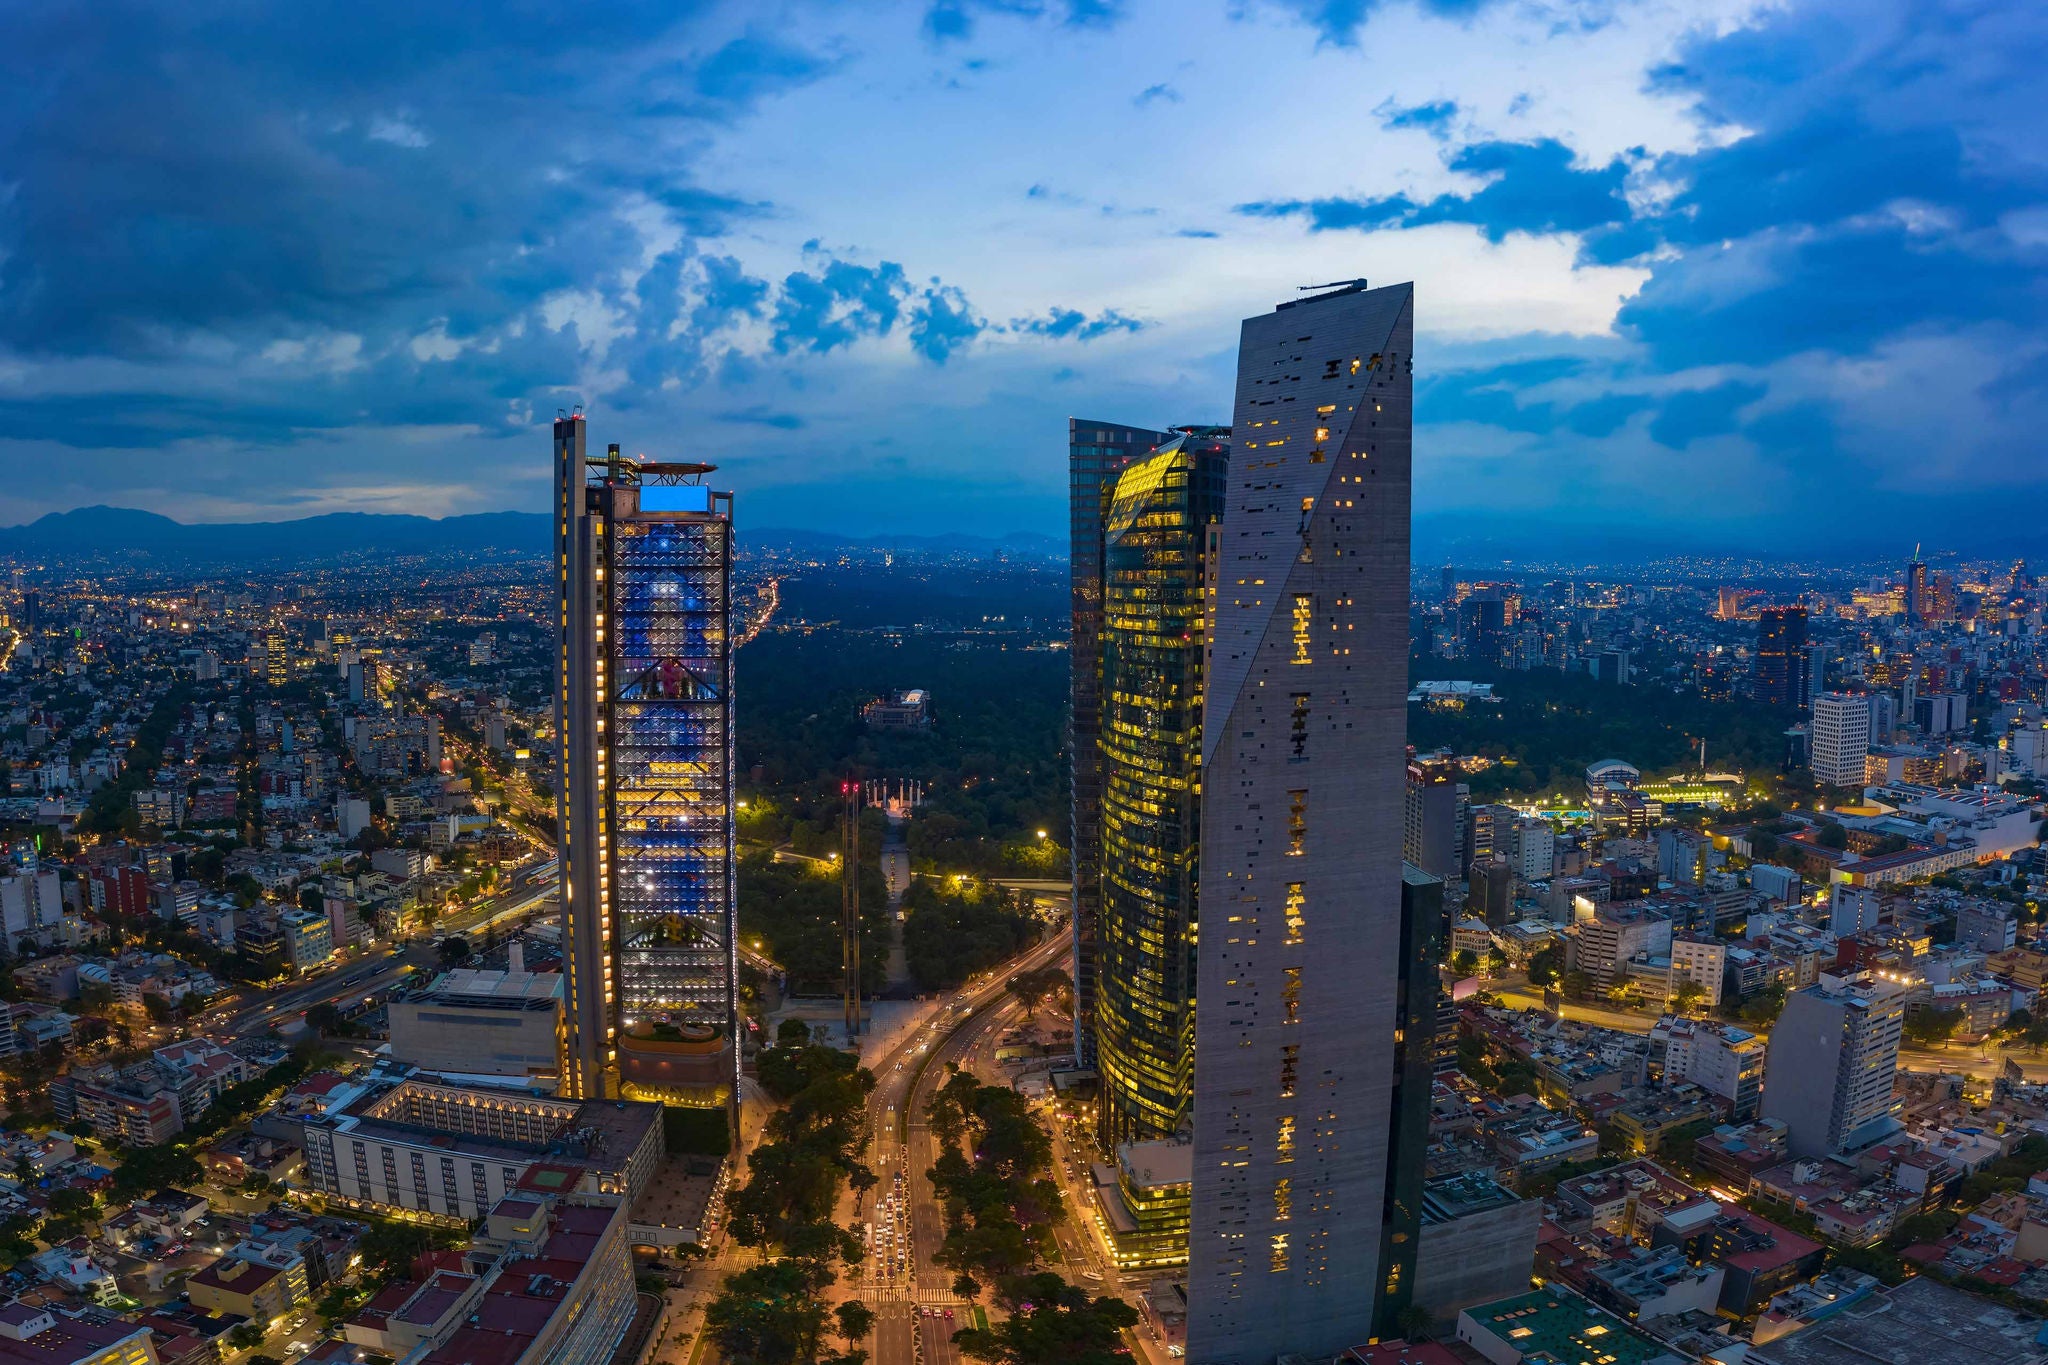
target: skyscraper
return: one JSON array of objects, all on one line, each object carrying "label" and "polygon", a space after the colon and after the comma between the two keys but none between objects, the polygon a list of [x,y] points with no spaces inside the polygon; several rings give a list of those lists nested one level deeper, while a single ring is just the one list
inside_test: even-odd
[{"label": "skyscraper", "polygon": [[1804,709],[1810,702],[1807,643],[1807,610],[1800,605],[1762,607],[1758,619],[1758,640],[1754,666],[1754,699],[1772,707]]},{"label": "skyscraper", "polygon": [[1904,592],[1906,622],[1915,625],[1924,623],[1928,617],[1929,593],[1927,565],[1917,557],[1906,566]]},{"label": "skyscraper", "polygon": [[1865,757],[1872,744],[1871,700],[1868,694],[1832,693],[1823,693],[1814,700],[1809,730],[1810,767],[1816,781],[1835,786],[1861,786],[1865,778]]},{"label": "skyscraper", "polygon": [[1102,523],[1105,493],[1127,465],[1169,439],[1171,433],[1082,419],[1070,419],[1070,532],[1071,626],[1069,749],[1072,768],[1071,923],[1075,993],[1075,1052],[1081,1066],[1096,1065],[1096,997],[1095,942],[1100,900],[1099,883],[1101,814],[1099,664],[1098,640],[1102,621]]},{"label": "skyscraper", "polygon": [[1095,995],[1100,1134],[1105,1147],[1172,1136],[1186,1123],[1193,1085],[1194,961],[1205,607],[1205,550],[1211,523],[1220,513],[1229,458],[1228,429],[1192,427],[1128,466],[1107,486],[1102,521],[1099,668],[1101,816]]},{"label": "skyscraper", "polygon": [[1489,587],[1477,590],[1458,604],[1459,637],[1462,657],[1472,663],[1488,667],[1499,667],[1502,662],[1502,651],[1507,632],[1507,605],[1498,588]]},{"label": "skyscraper", "polygon": [[560,647],[556,716],[567,1049],[563,1092],[575,1098],[635,1097],[688,1105],[732,1105],[738,1078],[730,634],[731,496],[703,483],[712,466],[623,459],[614,445],[604,460],[586,460],[584,421],[575,415],[555,423]]},{"label": "skyscraper", "polygon": [[1838,976],[1824,973],[1816,983],[1789,995],[1779,1021],[1771,1030],[1761,1107],[1762,1116],[1787,1123],[1789,1149],[1796,1157],[1819,1157],[1883,1132],[1891,1115],[1905,997],[1897,988],[1867,973]]},{"label": "skyscraper", "polygon": [[1264,1365],[1284,1353],[1331,1356],[1378,1333],[1409,1291],[1412,1277],[1382,1244],[1392,1202],[1421,1155],[1397,1117],[1405,1007],[1435,994],[1403,988],[1419,969],[1400,949],[1414,942],[1402,866],[1412,393],[1413,286],[1367,290],[1362,282],[1281,306],[1242,325],[1229,488],[1208,571],[1215,586],[1204,685],[1200,918],[1188,1355],[1192,1361]]}]

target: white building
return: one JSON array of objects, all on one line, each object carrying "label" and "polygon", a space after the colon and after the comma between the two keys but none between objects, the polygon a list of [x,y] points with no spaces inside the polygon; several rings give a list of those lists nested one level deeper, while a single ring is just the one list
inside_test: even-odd
[{"label": "white building", "polygon": [[1540,819],[1523,819],[1516,822],[1512,830],[1512,853],[1516,874],[1524,881],[1546,881],[1553,873],[1555,850],[1555,831],[1550,822]]},{"label": "white building", "polygon": [[1666,1086],[1682,1082],[1695,1083],[1727,1104],[1730,1118],[1741,1122],[1755,1117],[1761,1100],[1766,1058],[1765,1039],[1737,1027],[1714,1021],[1665,1016],[1651,1032],[1653,1050],[1661,1044],[1664,1049],[1663,1073]]},{"label": "white building", "polygon": [[1864,756],[1870,746],[1871,726],[1870,702],[1866,694],[1830,693],[1815,697],[1809,733],[1812,772],[1817,781],[1834,786],[1859,785],[1863,782]]},{"label": "white building", "polygon": [[1877,926],[1882,908],[1881,892],[1874,886],[1864,886],[1836,883],[1831,888],[1829,931],[1839,939]]},{"label": "white building", "polygon": [[1791,994],[1771,1037],[1761,1114],[1785,1122],[1794,1156],[1815,1157],[1862,1144],[1883,1133],[1891,1116],[1905,998],[1902,991],[1866,972],[1849,975],[1823,974],[1815,985]]},{"label": "white building", "polygon": [[1718,1004],[1722,997],[1728,945],[1716,939],[1701,937],[1674,935],[1670,945],[1670,958],[1673,987],[1681,976],[1688,978],[1701,987],[1706,1006]]}]

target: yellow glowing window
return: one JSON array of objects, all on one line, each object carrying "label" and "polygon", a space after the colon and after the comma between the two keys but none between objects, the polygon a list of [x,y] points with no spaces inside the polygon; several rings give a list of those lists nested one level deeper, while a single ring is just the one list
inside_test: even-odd
[{"label": "yellow glowing window", "polygon": [[1313,610],[1313,598],[1311,594],[1295,594],[1293,598],[1292,615],[1292,638],[1293,652],[1291,663],[1299,665],[1312,663],[1311,651]]},{"label": "yellow glowing window", "polygon": [[1273,1192],[1274,1214],[1274,1221],[1288,1221],[1291,1217],[1291,1179],[1283,1177],[1276,1182]]},{"label": "yellow glowing window", "polygon": [[1300,882],[1286,883],[1284,907],[1286,930],[1284,942],[1288,947],[1303,943],[1303,933],[1305,926],[1305,897],[1304,884]]},{"label": "yellow glowing window", "polygon": [[1293,1025],[1299,1021],[1299,1003],[1301,984],[1301,969],[1297,967],[1283,968],[1282,1004],[1283,1008],[1283,1025]]},{"label": "yellow glowing window", "polygon": [[1283,1116],[1278,1119],[1275,1144],[1275,1164],[1290,1164],[1294,1161],[1296,1120],[1293,1116]]},{"label": "yellow glowing window", "polygon": [[1306,789],[1289,791],[1290,804],[1288,824],[1289,847],[1287,856],[1302,856],[1305,851],[1305,815]]},{"label": "yellow glowing window", "polygon": [[1283,1047],[1280,1078],[1280,1098],[1292,1098],[1296,1091],[1299,1046],[1291,1044]]}]

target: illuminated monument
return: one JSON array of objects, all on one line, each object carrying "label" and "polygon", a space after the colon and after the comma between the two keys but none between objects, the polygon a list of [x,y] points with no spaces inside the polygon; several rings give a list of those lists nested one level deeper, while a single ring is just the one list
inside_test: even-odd
[{"label": "illuminated monument", "polygon": [[579,414],[555,422],[559,650],[556,712],[566,1023],[563,1094],[575,1098],[634,1097],[695,1106],[732,1106],[738,1080],[731,659],[732,497],[703,483],[712,466],[624,459],[613,445],[604,459],[586,459],[584,421]]},{"label": "illuminated monument", "polygon": [[1413,1287],[1435,982],[1428,956],[1441,883],[1403,868],[1410,523],[1413,286],[1366,289],[1362,281],[1290,303],[1243,323],[1227,486],[1207,565],[1213,592],[1204,676],[1192,1206],[1187,1354],[1192,1365],[1267,1365],[1285,1354],[1323,1360],[1393,1331]]}]

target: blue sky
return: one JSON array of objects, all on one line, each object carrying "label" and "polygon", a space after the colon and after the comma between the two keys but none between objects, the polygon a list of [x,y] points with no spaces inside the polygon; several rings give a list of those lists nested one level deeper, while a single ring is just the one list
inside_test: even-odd
[{"label": "blue sky", "polygon": [[0,30],[0,524],[97,501],[216,521],[356,509],[445,513],[546,505],[548,419],[581,401],[595,441],[720,463],[752,525],[992,532],[1062,526],[1067,415],[1151,423],[1227,420],[1237,321],[1312,281],[1356,276],[1418,283],[1418,515],[1452,525],[1637,532],[1691,544],[2026,536],[2048,485],[2048,9],[2011,0],[1668,0],[933,0],[929,2],[446,6],[378,1],[110,4],[8,7]]}]

